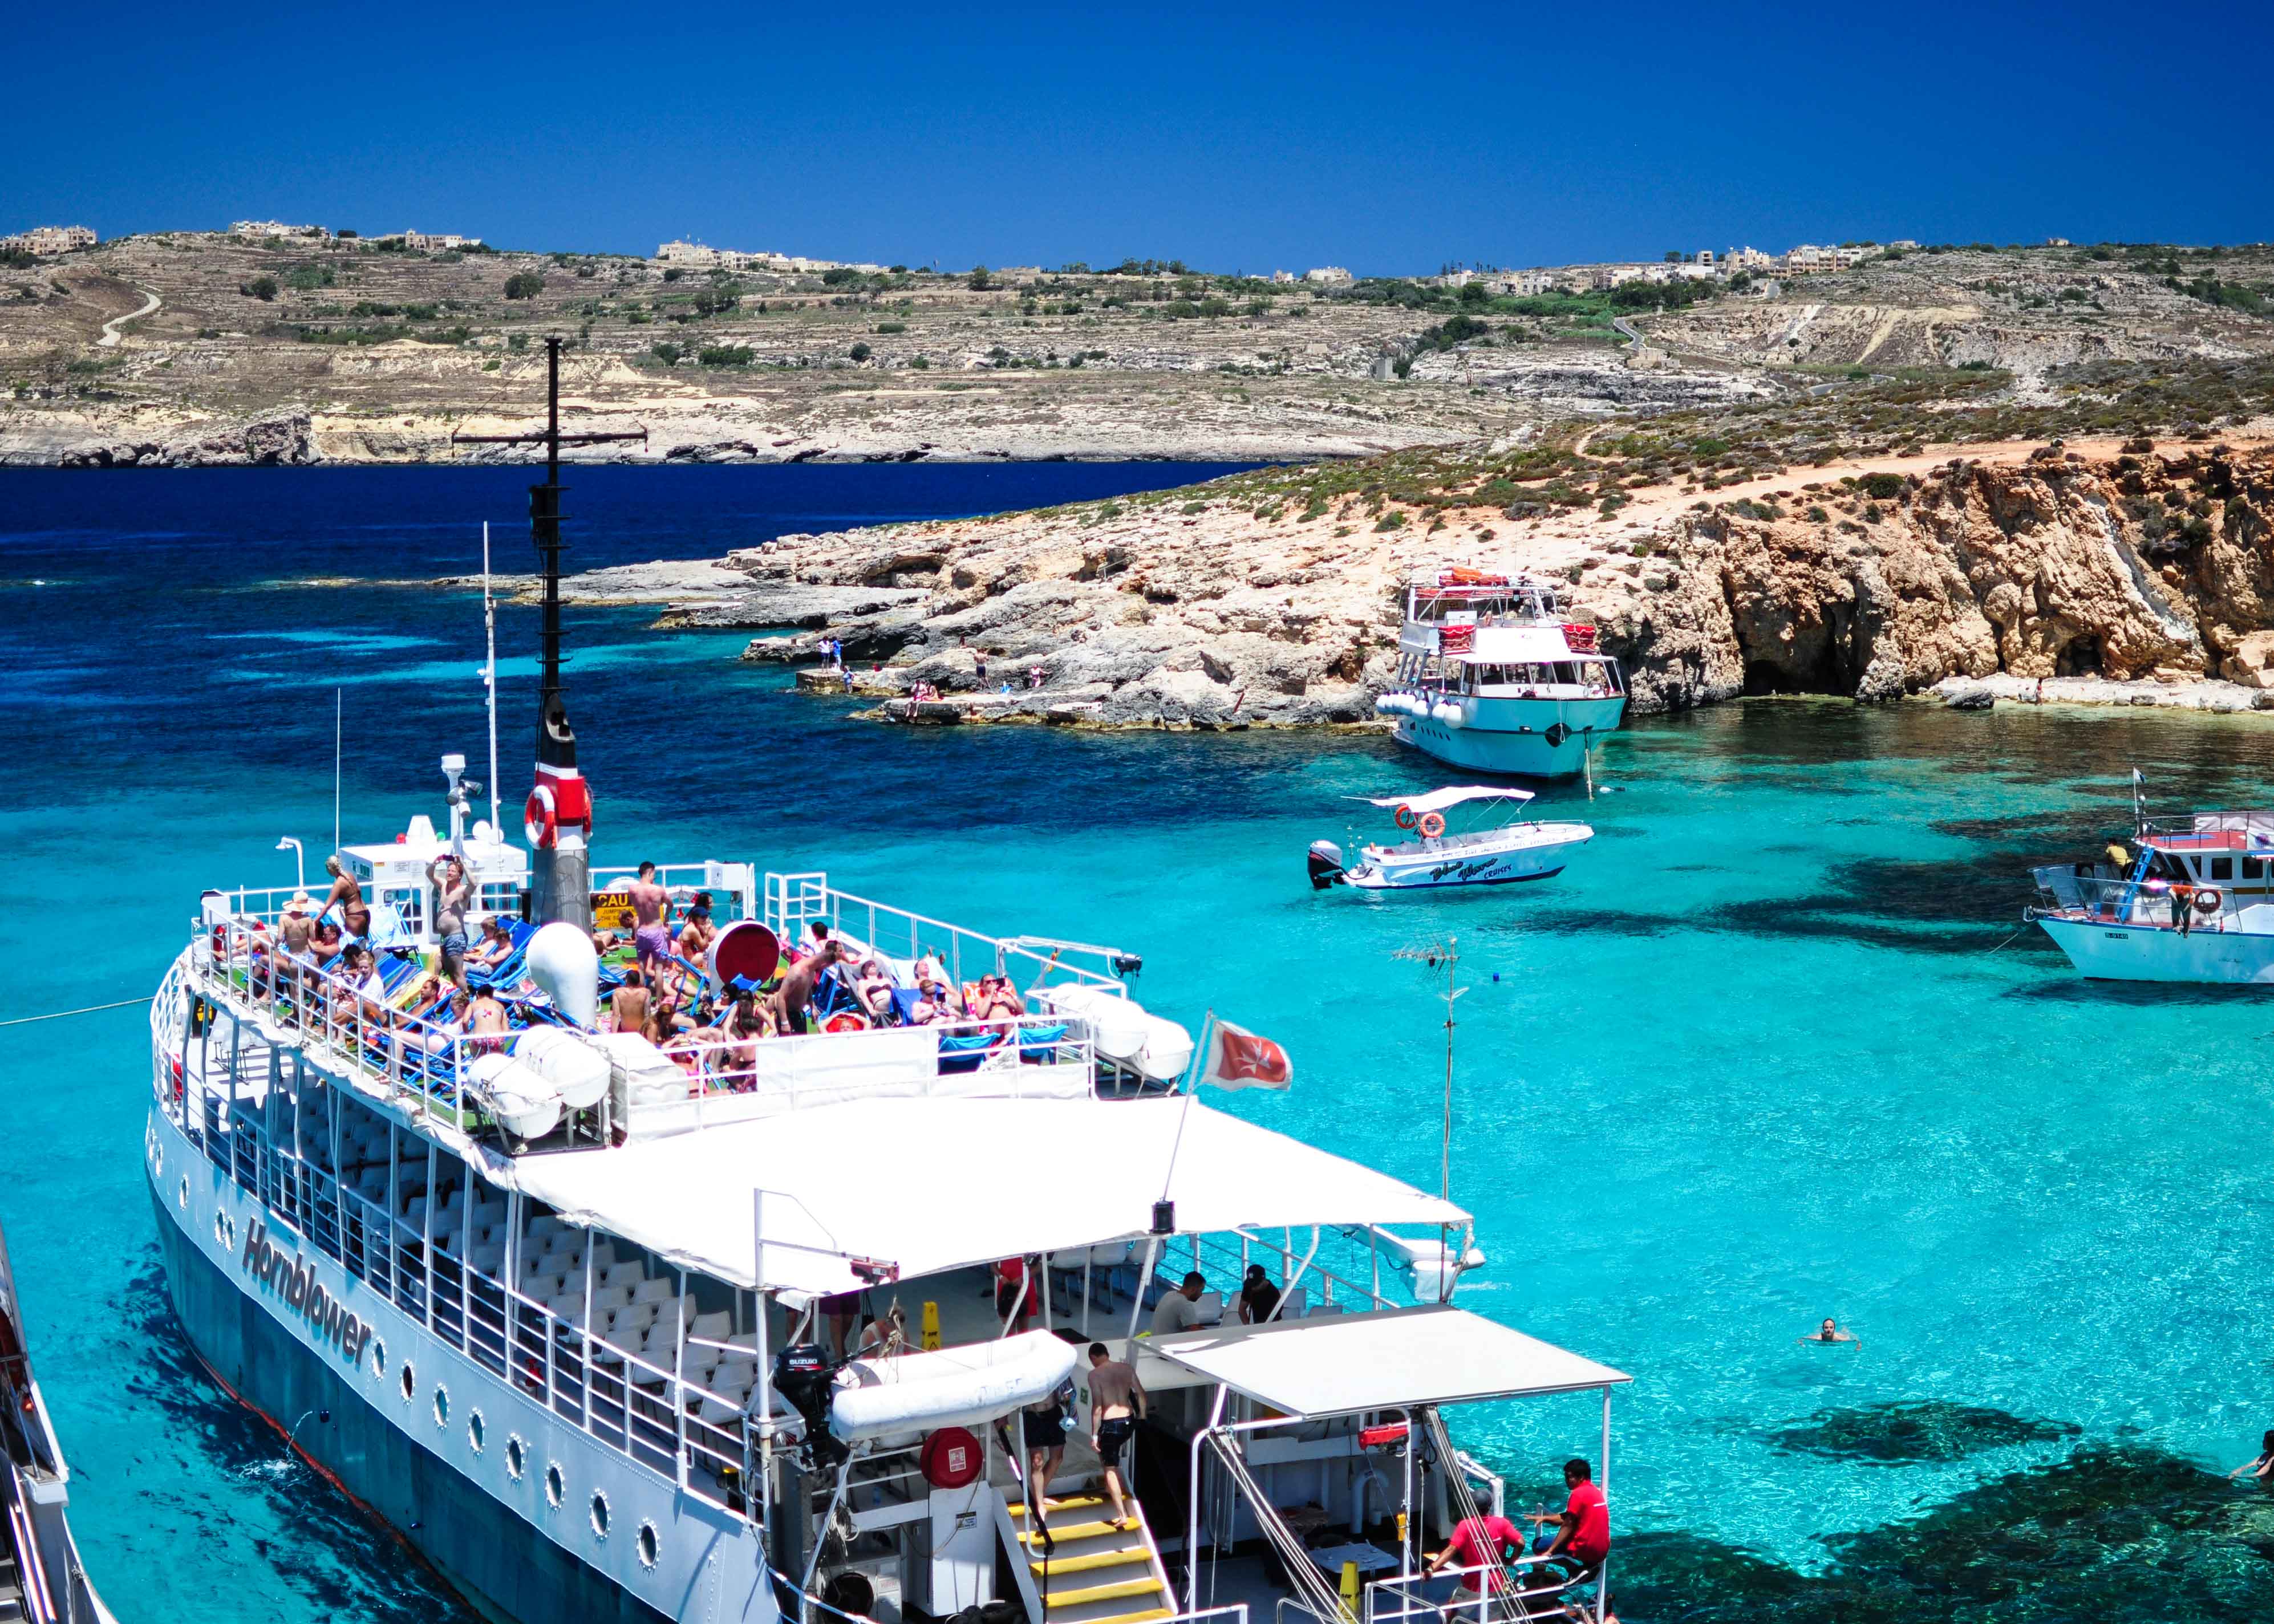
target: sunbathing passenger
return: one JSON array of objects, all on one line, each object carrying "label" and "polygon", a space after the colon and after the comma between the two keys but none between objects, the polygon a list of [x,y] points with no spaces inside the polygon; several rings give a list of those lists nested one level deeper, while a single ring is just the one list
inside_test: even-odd
[{"label": "sunbathing passenger", "polygon": [[960,1000],[953,989],[935,978],[919,981],[917,999],[911,1012],[912,1025],[932,1025],[960,1019],[965,1015]]},{"label": "sunbathing passenger", "polygon": [[508,921],[504,916],[493,914],[482,923],[480,938],[469,949],[465,960],[468,970],[494,970],[511,956],[513,946]]},{"label": "sunbathing passenger", "polygon": [[328,963],[341,954],[346,941],[339,922],[328,917],[320,916],[313,923],[310,943],[310,951],[313,959],[320,966]]},{"label": "sunbathing passenger", "polygon": [[880,959],[872,957],[863,961],[855,973],[852,989],[855,999],[872,1021],[881,1020],[890,1008],[894,984],[888,970]]},{"label": "sunbathing passenger", "polygon": [[982,977],[978,986],[978,997],[971,1004],[970,1013],[975,1019],[999,1021],[1011,1020],[1025,1015],[1028,1011],[1021,997],[1012,985],[1008,977],[999,974],[990,974]]},{"label": "sunbathing passenger", "polygon": [[508,1026],[507,1010],[491,989],[486,987],[475,992],[469,1002],[465,1017],[465,1030],[477,1040],[472,1046],[476,1052],[495,1052],[503,1049]]},{"label": "sunbathing passenger", "polygon": [[328,913],[336,906],[346,934],[350,938],[366,939],[370,934],[371,913],[358,882],[347,873],[337,856],[326,858],[325,868],[334,878],[323,910]]},{"label": "sunbathing passenger", "polygon": [[624,1033],[641,1033],[648,1026],[650,1015],[651,996],[644,978],[637,968],[626,972],[623,982],[613,994],[610,1001],[614,1031]]},{"label": "sunbathing passenger", "polygon": [[717,934],[712,920],[712,903],[708,893],[697,891],[688,907],[686,919],[676,938],[676,951],[679,957],[699,968],[703,967]]}]

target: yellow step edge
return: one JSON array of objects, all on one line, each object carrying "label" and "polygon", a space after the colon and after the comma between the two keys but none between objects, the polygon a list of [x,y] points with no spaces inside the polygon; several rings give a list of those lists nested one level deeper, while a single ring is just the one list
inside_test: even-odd
[{"label": "yellow step edge", "polygon": [[1029,1569],[1039,1577],[1046,1569],[1052,1576],[1149,1561],[1150,1551],[1141,1544],[1120,1549],[1059,1559],[1029,1560]]},{"label": "yellow step edge", "polygon": [[1090,1624],[1156,1624],[1157,1620],[1165,1620],[1175,1616],[1172,1608],[1157,1608],[1111,1616],[1090,1621]]},{"label": "yellow step edge", "polygon": [[1045,1598],[1045,1610],[1157,1594],[1166,1588],[1159,1578],[1148,1575],[1143,1578],[1056,1593]]},{"label": "yellow step edge", "polygon": [[[1104,1520],[1064,1525],[1045,1524],[1047,1530],[1057,1543],[1110,1534],[1134,1532],[1117,1529]],[[1022,1543],[1031,1546],[1040,1543],[1043,1530],[1021,1530],[1017,1535]]]},{"label": "yellow step edge", "polygon": [[[1105,1497],[1099,1495],[1074,1495],[1060,1499],[1048,1507],[1046,1514],[1102,1506],[1107,1503]],[[1027,1506],[1022,1502],[1013,1502],[1005,1506],[1009,1515],[1015,1518],[1023,1518],[1027,1514]]]}]

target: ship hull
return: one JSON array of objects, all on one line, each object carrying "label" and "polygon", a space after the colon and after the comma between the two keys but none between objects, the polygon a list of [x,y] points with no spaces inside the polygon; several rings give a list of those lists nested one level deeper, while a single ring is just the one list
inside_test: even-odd
[{"label": "ship hull", "polygon": [[2084,977],[2094,979],[2182,983],[2274,986],[2274,935],[2202,929],[2184,936],[2165,928],[2039,915],[2037,921]]},{"label": "ship hull", "polygon": [[348,1379],[286,1332],[256,1298],[239,1289],[176,1224],[163,1199],[153,1197],[171,1304],[195,1354],[229,1392],[287,1433],[294,1447],[431,1564],[480,1612],[512,1624],[558,1624],[561,1620],[659,1624],[666,1619],[520,1520],[383,1417]]},{"label": "ship hull", "polygon": [[1576,777],[1585,770],[1587,750],[1619,726],[1625,702],[1623,698],[1555,702],[1457,697],[1440,703],[1458,706],[1463,715],[1457,723],[1434,715],[1399,715],[1394,734],[1399,741],[1449,764],[1497,775],[1549,779]]}]

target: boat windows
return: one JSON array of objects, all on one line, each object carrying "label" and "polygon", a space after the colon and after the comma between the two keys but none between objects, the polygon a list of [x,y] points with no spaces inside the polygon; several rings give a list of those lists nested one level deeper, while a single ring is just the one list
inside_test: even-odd
[{"label": "boat windows", "polygon": [[2210,878],[2215,881],[2231,881],[2233,877],[2233,860],[2230,857],[2221,856],[2209,860]]},{"label": "boat windows", "polygon": [[425,936],[425,889],[421,887],[384,889],[378,894],[380,905],[393,908],[403,929],[413,936]]},{"label": "boat windows", "polygon": [[387,1350],[383,1340],[374,1339],[372,1347],[371,1361],[373,1376],[383,1377],[387,1365]]},{"label": "boat windows", "polygon": [[565,1500],[565,1478],[559,1462],[550,1462],[547,1467],[545,1477],[545,1491],[548,1507],[558,1510]]},{"label": "boat windows", "polygon": [[526,1466],[526,1446],[524,1440],[517,1435],[509,1435],[506,1449],[506,1462],[509,1478],[518,1483],[523,1476]]},{"label": "boat windows", "polygon": [[590,1514],[591,1526],[596,1537],[606,1538],[609,1530],[609,1507],[605,1492],[596,1490],[591,1498]]},{"label": "boat windows", "polygon": [[470,1448],[476,1455],[484,1452],[486,1440],[486,1425],[481,1410],[476,1410],[469,1414],[467,1433]]},{"label": "boat windows", "polygon": [[659,1560],[659,1536],[653,1522],[642,1522],[636,1541],[638,1558],[644,1568],[651,1569],[657,1566]]},{"label": "boat windows", "polygon": [[415,1372],[412,1365],[407,1360],[401,1368],[400,1378],[400,1386],[403,1398],[407,1402],[413,1398],[415,1392]]},{"label": "boat windows", "polygon": [[2265,880],[2268,876],[2270,859],[2265,857],[2246,855],[2241,860],[2241,877],[2247,880]]}]

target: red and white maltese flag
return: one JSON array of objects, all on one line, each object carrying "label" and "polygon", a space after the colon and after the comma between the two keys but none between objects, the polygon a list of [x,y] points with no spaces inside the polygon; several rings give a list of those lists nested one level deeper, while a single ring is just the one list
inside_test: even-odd
[{"label": "red and white maltese flag", "polygon": [[1199,1083],[1237,1091],[1253,1086],[1280,1090],[1288,1088],[1291,1081],[1291,1064],[1284,1049],[1278,1043],[1219,1019],[1215,1024],[1209,1055]]}]

